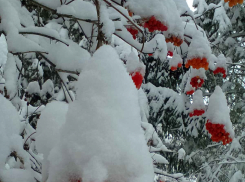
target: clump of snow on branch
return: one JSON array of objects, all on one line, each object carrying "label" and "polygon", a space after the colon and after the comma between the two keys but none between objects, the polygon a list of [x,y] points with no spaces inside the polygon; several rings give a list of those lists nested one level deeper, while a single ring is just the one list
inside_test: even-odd
[{"label": "clump of snow on branch", "polygon": [[141,62],[139,61],[139,57],[133,52],[132,52],[127,56],[127,60],[126,65],[127,70],[130,74],[134,72],[140,72],[143,77],[145,74],[145,65]]},{"label": "clump of snow on branch", "polygon": [[215,124],[223,124],[224,126],[225,131],[229,133],[231,138],[234,138],[234,131],[232,127],[232,124],[230,120],[230,111],[227,105],[226,97],[225,96],[222,90],[219,86],[216,86],[214,92],[211,96],[209,100],[209,104],[206,116],[210,121],[211,122]]},{"label": "clump of snow on branch", "polygon": [[153,179],[153,170],[152,161],[146,145],[143,132],[140,126],[141,122],[140,110],[138,100],[138,94],[132,81],[126,70],[114,49],[109,46],[103,46],[95,52],[92,58],[86,65],[86,67],[79,77],[77,93],[77,100],[70,104],[67,115],[67,119],[61,131],[62,135],[58,144],[52,150],[49,156],[50,165],[49,176],[47,182],[53,182],[63,180],[67,181],[71,179],[81,179],[86,182],[91,181],[95,181],[99,182],[106,181],[114,181],[119,179],[122,181],[149,181]]}]

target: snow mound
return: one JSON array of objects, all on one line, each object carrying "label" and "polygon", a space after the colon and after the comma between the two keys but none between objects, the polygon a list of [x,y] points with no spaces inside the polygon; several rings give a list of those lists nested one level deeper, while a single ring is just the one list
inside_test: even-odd
[{"label": "snow mound", "polygon": [[132,182],[145,182],[152,181],[154,176],[152,160],[147,148],[141,124],[140,108],[138,101],[138,93],[122,62],[113,48],[109,46],[103,46],[96,51],[92,58],[88,61],[84,70],[80,75],[78,81],[77,100],[70,104],[65,123],[61,132],[62,134],[59,142],[49,155],[50,166],[49,175],[47,182],[60,182],[81,179],[85,182],[94,181],[94,182],[113,181]]}]

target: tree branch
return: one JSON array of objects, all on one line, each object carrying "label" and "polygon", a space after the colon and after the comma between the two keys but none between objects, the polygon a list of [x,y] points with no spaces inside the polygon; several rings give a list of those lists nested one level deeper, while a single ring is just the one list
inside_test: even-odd
[{"label": "tree branch", "polygon": [[49,38],[53,40],[55,40],[64,44],[68,46],[70,45],[68,44],[63,41],[53,37],[49,35],[41,34],[43,33],[32,32],[28,32],[20,31],[19,34],[23,34],[21,35],[28,34],[37,35]]}]

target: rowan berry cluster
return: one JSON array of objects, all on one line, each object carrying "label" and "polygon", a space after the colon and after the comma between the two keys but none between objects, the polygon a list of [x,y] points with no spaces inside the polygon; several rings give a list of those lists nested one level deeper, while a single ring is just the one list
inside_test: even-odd
[{"label": "rowan berry cluster", "polygon": [[229,2],[229,7],[232,7],[236,5],[237,4],[242,4],[244,0],[224,0],[224,2]]},{"label": "rowan berry cluster", "polygon": [[214,74],[218,74],[219,73],[223,74],[223,78],[226,78],[226,71],[223,67],[220,67],[216,68],[213,72]]},{"label": "rowan berry cluster", "polygon": [[196,76],[192,78],[190,82],[190,83],[192,86],[193,87],[197,89],[197,88],[201,87],[204,82],[204,79],[203,79],[198,76]]},{"label": "rowan berry cluster", "polygon": [[186,64],[185,65],[186,68],[189,68],[191,66],[196,69],[205,68],[203,69],[208,70],[209,63],[207,62],[207,58],[203,57],[205,58],[195,58],[188,60]]},{"label": "rowan berry cluster", "polygon": [[135,85],[137,89],[140,89],[142,83],[144,78],[143,77],[140,72],[135,72],[130,74]]},{"label": "rowan berry cluster", "polygon": [[168,51],[167,56],[171,56],[172,57],[173,56],[173,52],[172,51]]},{"label": "rowan berry cluster", "polygon": [[130,32],[134,39],[136,39],[136,35],[138,34],[138,30],[131,27],[126,29]]},{"label": "rowan berry cluster", "polygon": [[212,135],[211,139],[213,140],[211,141],[217,142],[222,141],[223,143],[223,145],[225,145],[231,142],[232,142],[232,138],[229,137],[229,133],[225,131],[224,126],[223,124],[214,124],[210,122],[209,123],[209,119],[206,124],[206,128],[211,135]]},{"label": "rowan berry cluster", "polygon": [[189,90],[191,91],[187,91],[186,93],[187,95],[191,95],[196,91],[192,90]]},{"label": "rowan berry cluster", "polygon": [[189,115],[190,117],[203,115],[205,112],[205,110],[201,109],[200,110],[196,109],[191,113],[189,113]]},{"label": "rowan berry cluster", "polygon": [[144,23],[144,27],[147,28],[148,28],[149,32],[154,32],[155,30],[162,31],[167,31],[168,29],[168,27],[166,26],[161,22],[157,20],[154,16],[150,16],[152,17],[147,21]]},{"label": "rowan berry cluster", "polygon": [[176,71],[178,67],[179,68],[183,65],[180,63],[179,62],[177,66],[171,66],[171,70],[174,71]]},{"label": "rowan berry cluster", "polygon": [[173,43],[175,46],[180,46],[183,42],[183,40],[178,37],[172,35],[170,38],[166,38],[166,42],[168,43],[169,42]]}]

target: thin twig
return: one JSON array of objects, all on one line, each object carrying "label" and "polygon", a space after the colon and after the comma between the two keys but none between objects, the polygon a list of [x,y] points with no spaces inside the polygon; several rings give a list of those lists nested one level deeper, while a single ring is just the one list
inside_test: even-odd
[{"label": "thin twig", "polygon": [[21,35],[28,34],[37,35],[49,38],[53,40],[55,40],[64,44],[68,46],[70,45],[68,44],[63,41],[49,35],[47,35],[35,32],[26,32],[22,31],[24,32],[20,31],[19,34],[23,34]]}]

